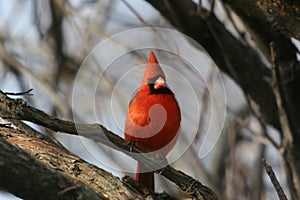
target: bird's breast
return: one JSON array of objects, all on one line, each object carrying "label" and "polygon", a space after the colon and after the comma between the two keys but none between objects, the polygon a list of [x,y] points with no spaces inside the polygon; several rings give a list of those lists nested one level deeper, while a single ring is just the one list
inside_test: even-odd
[{"label": "bird's breast", "polygon": [[133,100],[130,104],[126,120],[125,137],[126,140],[135,141],[140,147],[146,151],[154,151],[161,148],[166,145],[170,143],[177,135],[179,130],[181,118],[180,110],[177,102],[173,94],[148,94],[148,95],[137,93]]}]

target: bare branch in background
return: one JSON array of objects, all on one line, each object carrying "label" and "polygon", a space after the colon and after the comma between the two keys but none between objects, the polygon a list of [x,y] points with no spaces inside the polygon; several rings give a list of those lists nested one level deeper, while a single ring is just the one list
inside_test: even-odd
[{"label": "bare branch in background", "polygon": [[288,176],[289,186],[292,191],[292,195],[294,199],[299,199],[300,195],[300,174],[299,170],[300,168],[300,164],[299,160],[300,156],[296,151],[299,147],[299,142],[298,137],[299,139],[298,131],[294,116],[291,111],[291,105],[287,102],[291,99],[286,93],[286,91],[284,87],[282,73],[280,73],[281,66],[278,62],[278,47],[274,43],[270,43],[270,51],[272,62],[272,85],[278,109],[278,113],[280,120],[281,125],[283,134],[283,145],[281,151],[285,163]]},{"label": "bare branch in background", "polygon": [[274,187],[277,193],[280,200],[287,200],[287,198],[275,174],[271,166],[267,164],[266,160],[264,159],[263,158],[263,162],[265,170],[273,184]]}]

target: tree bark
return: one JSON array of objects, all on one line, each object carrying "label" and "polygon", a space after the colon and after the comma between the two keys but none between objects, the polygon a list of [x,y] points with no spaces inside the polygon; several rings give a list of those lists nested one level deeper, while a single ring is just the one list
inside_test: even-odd
[{"label": "tree bark", "polygon": [[[90,188],[79,181],[66,176],[48,167],[40,161],[38,161],[17,146],[25,146],[25,149],[40,139],[30,138],[16,130],[6,127],[0,127],[0,183],[0,187],[5,190],[14,194],[19,197],[26,199],[107,199],[99,193],[98,194]],[[38,146],[31,147],[31,150],[36,156],[42,156],[41,151],[37,150]],[[56,153],[48,146],[43,150],[49,150],[49,153]],[[6,141],[6,139],[14,144],[13,145]],[[45,145],[50,145],[45,142],[42,143]],[[53,154],[55,157],[57,154]]]},{"label": "tree bark", "polygon": [[46,141],[25,135],[24,133],[9,127],[0,127],[0,157],[2,162],[0,162],[0,187],[24,199],[144,199],[143,195],[132,188],[128,188],[120,179],[105,171],[95,166],[85,162],[78,157]]},{"label": "tree bark", "polygon": [[269,0],[258,1],[246,0],[238,1],[240,0],[224,0],[224,2],[230,5],[243,12],[246,16],[250,18],[255,19],[269,25],[272,29],[288,37],[293,37],[300,40],[300,1],[296,0],[277,0],[273,1]]}]

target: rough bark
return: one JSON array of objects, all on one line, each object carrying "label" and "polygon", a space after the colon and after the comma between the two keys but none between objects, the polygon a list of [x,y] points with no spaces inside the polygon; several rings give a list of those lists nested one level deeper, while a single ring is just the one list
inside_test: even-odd
[{"label": "rough bark", "polygon": [[233,6],[237,8],[235,9],[241,10],[246,16],[250,18],[254,18],[269,25],[274,30],[288,37],[292,37],[296,38],[300,41],[300,2],[297,0],[265,0],[261,1],[245,0],[240,1],[236,0],[227,0],[223,1]]},{"label": "rough bark", "polygon": [[[16,147],[20,145],[25,145],[29,142],[38,141],[40,140],[32,138],[28,140],[29,137],[11,128],[5,127],[0,127],[0,134],[0,186],[1,188],[10,192],[21,198],[28,199],[106,199],[102,195],[97,193],[77,180],[69,178],[62,174],[48,167],[35,159],[20,148]],[[5,140],[6,138],[16,145],[14,146]],[[32,152],[36,150],[39,146],[34,146],[36,147],[31,149]],[[33,153],[40,156],[39,150]],[[22,139],[27,138],[27,141]]]},{"label": "rough bark", "polygon": [[[7,127],[0,127],[0,159],[1,157],[0,168],[1,188],[6,190],[24,199],[143,199],[146,197],[134,189],[126,186],[121,180],[110,173],[99,168],[84,161],[77,156],[70,153],[46,141],[32,137],[26,135],[20,131]],[[153,193],[155,198],[158,194]]]}]

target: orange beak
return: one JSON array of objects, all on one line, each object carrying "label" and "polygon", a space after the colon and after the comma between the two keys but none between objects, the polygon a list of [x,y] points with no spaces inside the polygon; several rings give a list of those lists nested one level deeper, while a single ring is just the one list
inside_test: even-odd
[{"label": "orange beak", "polygon": [[161,77],[159,77],[154,83],[154,89],[156,90],[157,89],[164,88],[166,83],[165,84],[165,80]]}]

